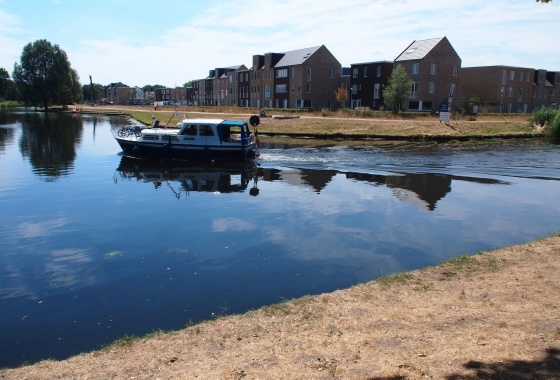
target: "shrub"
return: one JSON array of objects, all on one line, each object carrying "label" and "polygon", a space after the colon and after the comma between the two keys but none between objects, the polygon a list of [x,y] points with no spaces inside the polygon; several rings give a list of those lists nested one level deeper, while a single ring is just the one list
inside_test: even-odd
[{"label": "shrub", "polygon": [[533,112],[531,118],[531,122],[540,126],[543,127],[546,125],[550,125],[551,122],[554,118],[557,115],[558,111],[552,108],[543,108],[545,109],[540,109]]},{"label": "shrub", "polygon": [[556,138],[560,138],[560,111],[557,111],[556,114],[552,120],[549,125],[548,132],[549,135]]}]

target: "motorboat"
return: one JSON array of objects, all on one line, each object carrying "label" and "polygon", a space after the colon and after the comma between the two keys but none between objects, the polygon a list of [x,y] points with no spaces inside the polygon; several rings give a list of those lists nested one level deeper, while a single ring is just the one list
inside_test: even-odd
[{"label": "motorboat", "polygon": [[119,126],[111,129],[113,135],[125,153],[133,156],[200,161],[238,161],[255,160],[258,156],[257,132],[256,128],[260,122],[259,116],[255,115],[250,118],[250,123],[255,129],[251,131],[248,123],[244,121],[217,119],[183,119],[176,128],[161,127],[157,122],[152,127],[138,126]]}]

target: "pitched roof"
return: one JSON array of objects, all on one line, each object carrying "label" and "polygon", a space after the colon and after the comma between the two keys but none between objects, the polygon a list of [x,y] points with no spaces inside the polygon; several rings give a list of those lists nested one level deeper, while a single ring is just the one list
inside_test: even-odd
[{"label": "pitched roof", "polygon": [[417,40],[411,43],[395,60],[395,62],[401,61],[416,60],[422,59],[441,41],[446,37],[441,37],[437,38],[422,40]]},{"label": "pitched roof", "polygon": [[318,50],[322,46],[313,47],[301,49],[285,52],[283,57],[280,60],[274,67],[282,67],[298,65],[303,64],[307,58],[308,58]]}]

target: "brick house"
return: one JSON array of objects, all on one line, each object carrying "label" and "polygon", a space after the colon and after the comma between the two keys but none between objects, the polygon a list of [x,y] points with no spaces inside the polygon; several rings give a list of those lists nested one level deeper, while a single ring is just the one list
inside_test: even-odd
[{"label": "brick house", "polygon": [[560,73],[556,72],[548,72],[545,70],[540,69],[535,71],[533,92],[532,95],[532,104],[531,111],[532,111],[549,107],[554,108],[558,108],[558,104],[560,87]]},{"label": "brick house", "polygon": [[136,87],[130,87],[120,82],[116,83],[112,83],[108,86],[107,91],[107,100],[116,104],[124,105],[133,104],[142,104],[145,102],[143,89]]},{"label": "brick house", "polygon": [[335,91],[340,85],[341,71],[341,65],[324,45],[322,46],[307,48],[280,53],[267,53],[263,55],[254,55],[251,68],[246,72],[240,70],[238,80],[239,105],[260,108],[336,108]]},{"label": "brick house", "polygon": [[362,63],[351,64],[350,95],[350,108],[363,107],[368,107],[374,110],[378,110],[384,105],[383,92],[383,86],[387,85],[389,76],[390,76],[393,68],[393,62],[385,61],[376,62]]},{"label": "brick house", "polygon": [[394,67],[402,65],[413,82],[408,103],[403,105],[403,109],[411,111],[419,111],[434,112],[438,110],[440,102],[447,101],[449,96],[455,96],[459,83],[459,72],[461,68],[461,59],[446,37],[413,41],[394,61]]},{"label": "brick house", "polygon": [[481,110],[487,112],[505,113],[520,112],[530,112],[531,108],[535,76],[535,70],[529,68],[506,66],[484,66],[480,67],[467,67],[461,69],[461,87],[459,93],[458,106],[465,106],[470,97],[476,97],[480,98],[482,105]]}]

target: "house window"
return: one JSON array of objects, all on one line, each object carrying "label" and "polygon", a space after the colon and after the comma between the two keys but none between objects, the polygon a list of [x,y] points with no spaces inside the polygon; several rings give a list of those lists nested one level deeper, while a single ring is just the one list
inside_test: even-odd
[{"label": "house window", "polygon": [[351,93],[353,94],[357,94],[358,90],[358,86],[357,84],[353,84],[351,89]]},{"label": "house window", "polygon": [[271,96],[271,87],[270,85],[266,85],[265,87],[264,85],[264,97],[266,98],[270,98]]},{"label": "house window", "polygon": [[453,76],[455,76],[455,78],[458,74],[458,69],[457,65],[454,65],[453,70]]},{"label": "house window", "polygon": [[378,66],[377,69],[377,77],[380,77],[381,75],[381,66]]},{"label": "house window", "polygon": [[280,85],[276,85],[276,93],[286,93],[287,91],[287,85],[285,84],[278,84]]},{"label": "house window", "polygon": [[373,98],[375,99],[379,99],[380,97],[380,83],[375,83],[374,86]]},{"label": "house window", "polygon": [[281,69],[276,71],[276,78],[287,78],[288,76],[288,69]]},{"label": "house window", "polygon": [[523,97],[523,88],[519,88],[518,92],[518,96],[517,98],[518,102],[521,102]]},{"label": "house window", "polygon": [[432,75],[436,75],[437,73],[437,64],[435,63],[431,63],[430,68],[430,74]]},{"label": "house window", "polygon": [[413,63],[412,66],[412,73],[413,75],[417,75],[419,71],[419,63]]},{"label": "house window", "polygon": [[506,70],[502,70],[502,75],[501,84],[504,85],[506,84],[507,80],[507,72]]},{"label": "house window", "polygon": [[364,78],[368,77],[367,76],[367,69],[369,68],[365,67],[364,70]]},{"label": "house window", "polygon": [[418,84],[417,82],[413,82],[411,88],[410,94],[410,98],[416,98],[416,96]]},{"label": "house window", "polygon": [[307,81],[311,81],[311,68],[307,68]]},{"label": "house window", "polygon": [[329,76],[330,78],[334,78],[335,74],[335,70],[334,69],[330,69],[329,72]]},{"label": "house window", "polygon": [[295,76],[294,71],[295,71],[293,67],[290,69],[291,73],[291,77],[294,78],[294,74]]},{"label": "house window", "polygon": [[509,87],[508,95],[509,97],[513,97],[513,87]]},{"label": "house window", "polygon": [[512,69],[512,71],[510,71],[510,80],[512,80],[512,82],[515,78],[515,73]]},{"label": "house window", "polygon": [[429,92],[430,94],[434,94],[435,92],[435,86],[434,82],[429,82]]},{"label": "house window", "polygon": [[450,86],[450,93],[451,95],[455,93],[456,91],[456,84],[452,83]]},{"label": "house window", "polygon": [[309,83],[307,84],[306,85],[306,91],[307,93],[311,93],[311,87]]},{"label": "house window", "polygon": [[530,80],[530,72],[527,72],[527,77],[526,78],[527,82],[530,82],[531,78]]},{"label": "house window", "polygon": [[358,78],[358,68],[353,68],[353,70],[352,77],[354,78]]},{"label": "house window", "polygon": [[521,83],[524,79],[524,72],[520,72],[519,76]]}]

